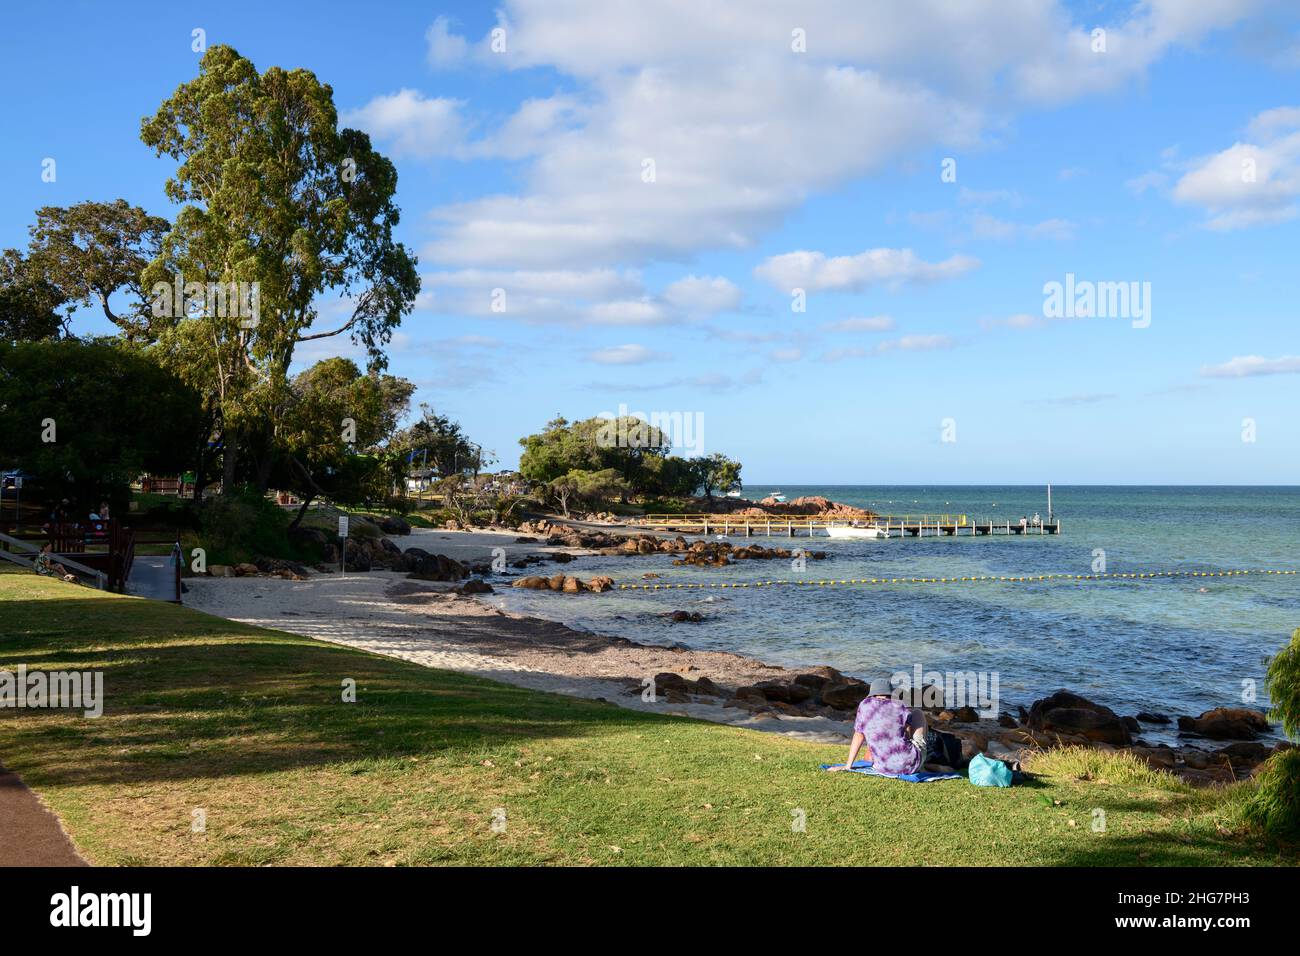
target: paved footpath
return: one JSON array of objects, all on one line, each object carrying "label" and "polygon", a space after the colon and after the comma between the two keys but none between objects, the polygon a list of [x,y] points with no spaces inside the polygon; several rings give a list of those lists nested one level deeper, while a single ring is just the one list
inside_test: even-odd
[{"label": "paved footpath", "polygon": [[16,775],[0,767],[0,867],[33,866],[59,867],[87,865],[77,852],[55,816],[42,805],[37,797]]}]

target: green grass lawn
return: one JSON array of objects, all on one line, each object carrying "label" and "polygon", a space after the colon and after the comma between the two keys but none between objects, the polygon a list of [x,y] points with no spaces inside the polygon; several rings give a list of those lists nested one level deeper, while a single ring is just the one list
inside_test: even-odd
[{"label": "green grass lawn", "polygon": [[[1044,762],[1035,784],[1004,790],[980,789],[962,781],[917,785],[819,771],[818,764],[842,759],[842,748],[538,693],[226,621],[182,608],[101,593],[23,574],[0,574],[0,669],[103,669],[107,703],[99,720],[64,711],[0,710],[0,760],[44,796],[90,861],[101,864],[787,864],[1230,864],[1292,862],[1234,826],[1242,789],[1198,793],[1121,761],[1067,755]],[[341,702],[342,681],[356,680],[358,703]],[[1093,808],[1105,810],[1106,832],[1092,832]],[[206,833],[191,832],[194,810],[206,812]],[[807,820],[805,832],[795,832],[796,810]]]}]

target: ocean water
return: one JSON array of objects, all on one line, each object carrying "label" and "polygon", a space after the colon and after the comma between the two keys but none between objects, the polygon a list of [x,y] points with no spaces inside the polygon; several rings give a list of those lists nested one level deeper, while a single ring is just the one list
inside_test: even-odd
[{"label": "ocean water", "polygon": [[[578,598],[507,589],[496,599],[498,606],[633,640],[736,652],[786,666],[828,664],[860,677],[902,670],[997,672],[1003,710],[1066,687],[1131,715],[1141,710],[1194,715],[1217,705],[1266,705],[1265,666],[1300,624],[1300,576],[1248,576],[1229,578],[881,585],[724,591],[630,591]],[[811,579],[1089,573],[1103,551],[1107,572],[1300,568],[1300,487],[1140,487],[1054,486],[1053,511],[1062,521],[1062,534],[845,541],[822,538],[754,537],[753,543],[827,551],[827,561],[809,561],[803,575]],[[953,513],[1018,522],[1021,515],[1047,514],[1045,487],[949,487],[782,486],[788,498],[812,494],[890,514]],[[662,575],[657,583],[763,580],[800,577],[787,561],[741,561],[726,568],[674,567],[667,556],[580,558],[563,569],[583,577],[606,572],[622,583],[639,583],[646,570]],[[703,624],[672,624],[663,615],[678,608],[704,613]],[[775,488],[748,487],[746,497],[757,499]]]}]

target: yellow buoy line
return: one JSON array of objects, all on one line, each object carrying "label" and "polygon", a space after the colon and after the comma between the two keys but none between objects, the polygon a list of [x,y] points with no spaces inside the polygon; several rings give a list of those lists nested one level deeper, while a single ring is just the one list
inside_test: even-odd
[{"label": "yellow buoy line", "polygon": [[785,586],[806,586],[817,587],[865,585],[959,583],[1001,582],[1088,581],[1187,577],[1185,578],[1207,578],[1252,575],[1297,575],[1297,570],[1250,569],[1215,571],[1159,571],[1080,574],[1054,574],[1011,576],[990,575],[950,577],[884,577],[855,579],[789,580],[774,580],[750,582],[672,583],[650,584],[619,584],[618,590],[732,589],[740,589]]}]

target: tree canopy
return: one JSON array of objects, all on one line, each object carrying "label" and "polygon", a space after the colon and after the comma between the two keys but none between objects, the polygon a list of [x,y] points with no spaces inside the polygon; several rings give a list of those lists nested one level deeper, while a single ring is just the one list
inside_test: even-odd
[{"label": "tree canopy", "polygon": [[[170,225],[165,219],[151,215],[119,198],[111,202],[84,201],[69,207],[46,206],[38,210],[28,253],[29,266],[44,280],[59,291],[68,306],[98,306],[107,318],[134,339],[146,335],[148,326],[147,302],[140,286],[142,271],[157,254]],[[129,296],[124,310],[118,315],[110,305],[110,298],[121,290]]]},{"label": "tree canopy", "polygon": [[295,377],[290,384],[290,405],[281,416],[276,440],[283,453],[275,478],[277,486],[297,492],[304,501],[295,525],[311,501],[322,495],[339,502],[350,503],[385,494],[386,477],[376,446],[390,434],[398,417],[404,413],[414,386],[404,380],[374,372],[364,375],[350,359],[338,357],[321,361]]},{"label": "tree canopy", "polygon": [[0,254],[0,341],[12,343],[56,338],[66,331],[66,317],[58,312],[67,300],[58,288],[44,278],[18,250],[9,249]]},{"label": "tree canopy", "polygon": [[199,396],[172,374],[161,368],[137,348],[119,342],[68,340],[0,344],[0,437],[0,461],[36,476],[47,497],[68,497],[83,506],[95,505],[103,497],[119,504],[125,500],[129,482],[143,472],[179,473],[192,461],[199,444],[205,440]]},{"label": "tree canopy", "polygon": [[545,487],[564,511],[572,500],[594,503],[635,495],[643,496],[686,497],[703,488],[707,495],[740,487],[740,464],[719,453],[691,459],[671,454],[671,444],[666,433],[638,416],[596,417],[574,422],[557,415],[541,432],[521,438],[520,472],[527,480]]},{"label": "tree canopy", "polygon": [[[331,89],[308,70],[271,67],[263,73],[230,46],[209,47],[195,79],[181,85],[140,128],[143,142],[179,164],[165,186],[169,199],[181,205],[174,225],[141,278],[154,297],[150,326],[168,363],[213,400],[219,410],[227,478],[233,476],[238,447],[252,432],[273,430],[275,411],[283,406],[294,349],[301,342],[346,334],[366,349],[372,368],[385,366],[383,348],[420,290],[415,258],[391,236],[400,214],[393,200],[398,176],[391,162],[373,149],[365,133],[339,127]],[[253,307],[214,309],[207,290],[213,287],[239,289]],[[317,330],[318,303],[332,297],[348,309],[335,327]]]}]

